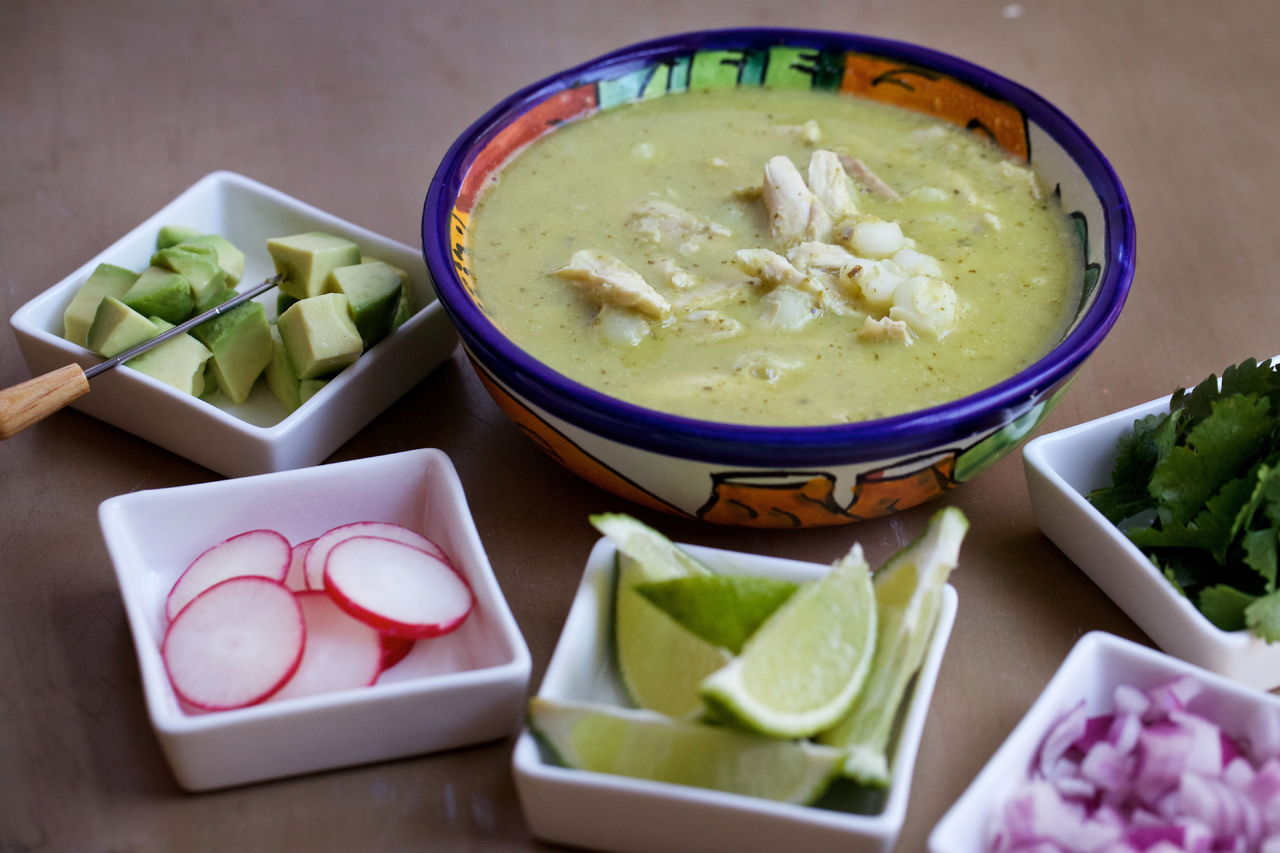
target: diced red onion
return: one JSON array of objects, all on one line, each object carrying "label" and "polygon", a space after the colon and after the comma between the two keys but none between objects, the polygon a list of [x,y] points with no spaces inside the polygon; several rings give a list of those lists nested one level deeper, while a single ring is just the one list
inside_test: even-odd
[{"label": "diced red onion", "polygon": [[1145,691],[1127,684],[1115,688],[1113,712],[1089,717],[1082,701],[1063,714],[1045,734],[1030,768],[1030,776],[997,810],[989,827],[988,848],[993,853],[1260,853],[1280,853],[1280,713],[1256,713],[1239,741],[1190,707],[1203,688],[1199,681],[1187,675]]}]

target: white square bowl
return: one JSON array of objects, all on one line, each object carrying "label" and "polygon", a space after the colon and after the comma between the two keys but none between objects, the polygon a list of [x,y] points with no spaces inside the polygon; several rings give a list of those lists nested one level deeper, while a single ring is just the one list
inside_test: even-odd
[{"label": "white square bowl", "polygon": [[[562,767],[547,760],[527,726],[518,739],[513,756],[515,781],[526,819],[534,835],[549,841],[597,850],[713,853],[719,851],[782,849],[888,853],[895,844],[904,822],[914,766],[929,706],[958,605],[955,589],[946,587],[943,608],[922,667],[914,681],[891,750],[892,781],[880,808],[870,815],[780,803],[735,794]],[[544,698],[628,705],[612,660],[609,613],[613,585],[615,548],[604,538],[592,550],[582,580],[538,693]],[[692,546],[682,546],[714,570],[779,577],[800,581],[815,578],[829,570],[828,566]]]},{"label": "white square bowl", "polygon": [[[100,524],[117,577],[133,637],[151,722],[179,784],[190,790],[205,790],[447,749],[512,735],[521,723],[530,672],[529,651],[499,587],[471,517],[459,479],[449,458],[439,450],[423,449],[290,471],[174,488],[133,492],[104,501],[99,510]],[[204,548],[239,532],[264,527],[276,530],[296,544],[341,524],[363,520],[387,521],[405,526],[439,543],[473,588],[477,605],[460,628],[446,636],[417,641],[409,655],[370,687],[265,703],[228,711],[198,714],[184,710],[171,686],[160,654],[166,594],[180,573]]]},{"label": "white square bowl", "polygon": [[[92,379],[90,392],[71,406],[224,475],[239,476],[297,468],[319,463],[450,355],[457,337],[437,299],[420,251],[361,228],[240,175],[223,171],[207,175],[163,208],[50,289],[23,305],[9,320],[32,375],[39,375],[74,362],[88,367],[102,360],[95,354],[62,338],[62,313],[78,289],[100,262],[137,270],[147,267],[159,228],[169,224],[185,225],[227,238],[246,253],[242,289],[275,274],[265,247],[266,239],[315,229],[352,239],[364,253],[402,268],[409,274],[416,313],[397,330],[369,350],[293,413],[287,414],[261,381],[246,402],[237,406],[218,394],[217,404],[187,395],[149,376],[130,369],[113,369]],[[275,316],[275,290],[260,296],[270,318]]]},{"label": "white square bowl", "polygon": [[1102,632],[1089,632],[1078,641],[1030,709],[968,787],[936,825],[929,838],[929,853],[986,853],[987,831],[994,811],[1025,780],[1041,742],[1054,723],[1082,699],[1090,717],[1113,710],[1114,688],[1124,683],[1146,690],[1185,675],[1194,675],[1203,685],[1202,693],[1191,702],[1190,709],[1211,718],[1225,733],[1238,737],[1247,731],[1251,719],[1261,708],[1280,715],[1280,699],[1142,645]]},{"label": "white square bowl", "polygon": [[1085,498],[1090,491],[1109,485],[1118,441],[1141,417],[1168,411],[1170,396],[1033,439],[1023,448],[1024,465],[1033,512],[1042,531],[1166,653],[1264,690],[1280,686],[1280,644],[1268,644],[1247,630],[1225,631],[1215,626],[1184,597],[1128,538]]}]

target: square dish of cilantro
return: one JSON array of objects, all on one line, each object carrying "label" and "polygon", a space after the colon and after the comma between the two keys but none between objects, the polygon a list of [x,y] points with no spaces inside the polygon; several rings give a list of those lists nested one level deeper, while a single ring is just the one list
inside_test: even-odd
[{"label": "square dish of cilantro", "polygon": [[1030,495],[1040,528],[1166,652],[1266,690],[1280,685],[1280,601],[1276,585],[1280,514],[1280,377],[1273,362],[1249,359],[1205,380],[1189,390],[1032,440],[1023,453]]}]

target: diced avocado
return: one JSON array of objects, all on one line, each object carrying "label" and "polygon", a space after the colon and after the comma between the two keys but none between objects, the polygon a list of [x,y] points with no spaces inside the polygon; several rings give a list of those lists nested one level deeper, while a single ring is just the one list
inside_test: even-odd
[{"label": "diced avocado", "polygon": [[202,313],[233,298],[238,295],[237,291],[224,284],[211,292],[206,296],[205,300],[197,304],[196,309],[196,313]]},{"label": "diced avocado", "polygon": [[299,386],[300,398],[300,402],[304,404],[321,389],[328,384],[329,379],[305,379],[300,382]]},{"label": "diced avocado", "polygon": [[175,247],[171,247],[155,252],[151,259],[151,264],[171,270],[182,275],[190,284],[194,297],[197,310],[207,310],[208,306],[200,308],[227,289],[225,271],[212,259],[206,255]]},{"label": "diced avocado", "polygon": [[[416,310],[413,303],[412,283],[407,271],[395,265],[387,264],[397,273],[401,280],[401,290],[391,324],[391,331],[398,329]],[[366,257],[363,262],[371,262],[375,259]]]},{"label": "diced avocado", "polygon": [[292,366],[282,339],[276,326],[270,326],[273,345],[273,352],[271,360],[266,369],[265,376],[267,385],[286,412],[292,412],[301,405],[300,382]]},{"label": "diced avocado", "polygon": [[191,333],[212,352],[212,371],[222,392],[234,403],[242,403],[247,399],[258,376],[262,374],[271,359],[273,346],[265,311],[261,303],[251,301],[240,305],[195,327]]},{"label": "diced avocado", "polygon": [[146,317],[114,297],[108,296],[101,300],[87,334],[86,344],[88,348],[107,358],[117,355],[155,336],[160,330]]},{"label": "diced avocado", "polygon": [[64,312],[64,338],[81,346],[86,346],[89,328],[94,319],[98,306],[107,295],[120,300],[138,278],[138,274],[127,269],[109,264],[99,264],[73,298]]},{"label": "diced avocado", "polygon": [[120,300],[143,316],[158,316],[175,325],[187,319],[194,313],[195,299],[191,286],[184,276],[162,267],[151,266],[144,270]]},{"label": "diced avocado", "polygon": [[325,289],[346,295],[354,322],[366,350],[388,334],[397,308],[402,285],[401,278],[393,267],[379,260],[355,265],[336,268],[330,273]]},{"label": "diced avocado", "polygon": [[342,369],[356,360],[362,352],[362,341],[350,313],[346,296],[338,293],[329,293],[300,300],[289,308],[276,322],[295,372],[300,379],[319,378]]},{"label": "diced avocado", "polygon": [[[210,351],[201,343],[189,334],[181,334],[126,362],[129,367],[151,376],[185,393],[198,397],[205,391],[205,366],[211,355]],[[151,317],[151,322],[156,326],[157,334],[167,330],[173,326],[159,317]]]},{"label": "diced avocado", "polygon": [[290,306],[299,301],[297,297],[291,296],[282,292],[277,291],[276,315],[278,317],[284,313]]},{"label": "diced avocado", "polygon": [[156,241],[156,250],[162,250],[174,246],[183,242],[200,236],[202,232],[198,229],[180,225],[165,225],[158,230]]},{"label": "diced avocado", "polygon": [[285,273],[285,278],[279,287],[281,292],[302,300],[323,293],[328,274],[335,268],[359,264],[361,259],[359,247],[351,240],[319,232],[306,232],[290,236],[268,239],[266,248],[273,259],[277,273]]},{"label": "diced avocado", "polygon": [[239,283],[243,276],[245,261],[245,253],[221,235],[205,234],[177,244],[181,248],[190,250],[194,247],[198,246],[213,250],[218,265],[225,271],[228,284],[233,286]]}]

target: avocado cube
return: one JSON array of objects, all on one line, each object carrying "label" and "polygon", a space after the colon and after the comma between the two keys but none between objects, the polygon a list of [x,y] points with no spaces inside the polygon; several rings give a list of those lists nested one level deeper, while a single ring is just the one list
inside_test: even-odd
[{"label": "avocado cube", "polygon": [[198,229],[180,225],[165,225],[158,230],[156,241],[156,250],[162,250],[177,245],[185,241],[199,237],[202,232]]},{"label": "avocado cube", "polygon": [[86,338],[87,347],[105,357],[111,358],[155,336],[160,331],[147,317],[137,312],[116,297],[106,296],[99,304]]},{"label": "avocado cube", "polygon": [[338,371],[355,361],[362,352],[362,340],[351,316],[346,296],[338,293],[329,293],[301,300],[287,309],[276,323],[296,374],[301,379],[319,378]]},{"label": "avocado cube", "polygon": [[272,337],[273,347],[272,357],[265,371],[266,383],[286,412],[293,412],[301,405],[300,388],[300,381],[295,372],[289,359],[285,345],[276,326],[271,326],[269,331]]},{"label": "avocado cube", "polygon": [[[192,290],[197,311],[203,311],[212,306],[206,304],[228,289],[226,285],[226,273],[215,261],[206,255],[175,247],[171,247],[155,252],[151,258],[151,264],[171,270],[186,278]],[[218,300],[214,305],[226,300]]]},{"label": "avocado cube", "polygon": [[[181,334],[125,362],[127,366],[153,377],[185,393],[199,397],[205,390],[205,367],[212,354],[205,346],[189,334]],[[160,318],[154,316],[150,321],[157,327],[157,335],[173,326]]]},{"label": "avocado cube", "polygon": [[276,272],[285,274],[285,278],[279,287],[281,292],[299,299],[303,299],[324,293],[328,275],[334,268],[359,264],[361,259],[359,247],[350,240],[320,232],[306,232],[290,236],[268,239],[267,249],[274,262]]},{"label": "avocado cube", "polygon": [[300,300],[296,297],[277,291],[276,312],[277,318],[281,315],[293,304]]},{"label": "avocado cube", "polygon": [[190,284],[184,276],[162,267],[151,266],[144,270],[133,285],[120,300],[143,316],[158,316],[170,323],[177,324],[189,318],[195,310],[195,298]]},{"label": "avocado cube", "polygon": [[331,272],[326,285],[326,290],[346,295],[354,322],[367,349],[389,334],[396,311],[402,286],[401,278],[394,268],[382,261],[371,261],[352,266],[340,267]]},{"label": "avocado cube", "polygon": [[[391,332],[397,329],[416,312],[413,303],[412,284],[409,275],[404,269],[388,263],[387,265],[397,273],[401,280],[401,290],[397,302],[396,309],[391,322]],[[374,260],[366,257],[364,262],[370,262]]]},{"label": "avocado cube", "polygon": [[212,251],[218,264],[226,274],[227,282],[233,286],[239,283],[243,276],[245,261],[244,253],[237,247],[224,237],[212,234],[205,234],[185,241],[177,246],[190,251]]},{"label": "avocado cube", "polygon": [[107,295],[120,300],[138,278],[138,273],[110,264],[99,264],[75,295],[64,312],[64,338],[81,346],[87,346],[87,335],[99,305]]},{"label": "avocado cube", "polygon": [[246,302],[195,327],[190,333],[212,352],[211,369],[219,388],[234,403],[243,403],[248,397],[256,380],[263,372],[271,360],[273,347],[265,310],[260,302]]},{"label": "avocado cube", "polygon": [[321,389],[328,383],[329,379],[304,379],[299,384],[300,402],[304,404]]}]

